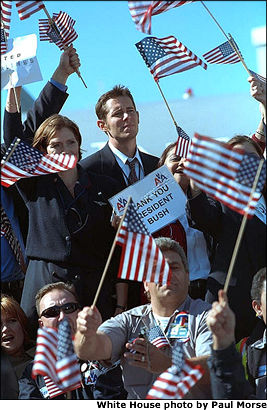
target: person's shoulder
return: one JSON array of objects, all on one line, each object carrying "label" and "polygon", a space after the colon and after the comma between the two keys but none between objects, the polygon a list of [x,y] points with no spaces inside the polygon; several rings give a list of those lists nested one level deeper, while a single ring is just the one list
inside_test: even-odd
[{"label": "person's shoulder", "polygon": [[189,313],[194,314],[201,314],[207,312],[211,309],[211,304],[201,299],[193,299],[189,297],[190,302]]},{"label": "person's shoulder", "polygon": [[109,144],[105,144],[105,146],[97,151],[89,155],[83,159],[79,162],[82,167],[86,169],[95,166],[99,166],[100,164],[100,162],[99,162],[104,152],[106,152],[108,145]]},{"label": "person's shoulder", "polygon": [[139,149],[140,156],[143,158],[149,159],[149,160],[154,162],[157,163],[158,163],[159,159],[160,158],[151,154],[147,153],[144,152]]}]

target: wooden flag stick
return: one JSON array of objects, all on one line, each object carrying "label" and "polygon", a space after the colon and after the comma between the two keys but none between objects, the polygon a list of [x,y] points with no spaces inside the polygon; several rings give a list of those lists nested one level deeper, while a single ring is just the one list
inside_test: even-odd
[{"label": "wooden flag stick", "polygon": [[[13,88],[15,100],[17,110],[18,114],[20,112],[20,108],[18,102],[18,100],[15,87],[13,86],[12,79],[12,74],[9,74],[9,79],[11,87],[12,88]],[[6,44],[7,42],[7,37],[4,26],[2,19],[1,17],[1,27],[3,31],[4,36],[4,40]],[[2,15],[1,16],[2,18]]]},{"label": "wooden flag stick", "polygon": [[[246,225],[247,219],[248,209],[243,216],[241,224],[238,235],[233,252],[229,267],[224,287],[224,291],[227,292],[229,284],[232,274],[237,255],[240,246],[244,231]],[[255,191],[257,186],[261,171],[264,163],[264,159],[262,159],[259,164],[250,195],[248,202],[247,207],[248,208]]]},{"label": "wooden flag stick", "polygon": [[[45,12],[47,16],[49,21],[49,25],[53,26],[57,32],[60,37],[61,37],[64,48],[65,51],[67,48],[67,46],[65,46],[61,35],[60,34],[58,29],[54,21],[49,14],[45,6],[43,9]],[[81,80],[86,88],[87,88],[87,86],[81,75],[79,68],[78,69],[77,67],[76,72],[78,76]]]},{"label": "wooden flag stick", "polygon": [[8,155],[7,154],[7,158],[4,161],[4,158],[1,162],[1,166],[3,166],[4,167],[6,162],[7,162],[12,155],[15,150],[20,142],[22,140],[18,138],[17,138],[15,142],[14,141],[14,145],[12,142],[11,147],[13,144],[13,146]]},{"label": "wooden flag stick", "polygon": [[128,207],[131,200],[131,197],[129,197],[122,217],[119,224],[113,243],[103,272],[97,291],[92,305],[91,308],[93,309],[95,306],[101,289],[107,272],[111,259],[113,255],[116,244],[117,238],[119,234],[121,227],[122,224],[124,220]]},{"label": "wooden flag stick", "polygon": [[175,126],[176,126],[177,129],[177,125],[178,126],[171,111],[167,101],[163,93],[158,81],[155,81],[159,89],[165,103],[170,114]]},{"label": "wooden flag stick", "polygon": [[229,38],[221,26],[210,11],[203,1],[200,1],[203,6],[207,11],[215,22],[226,38],[230,43],[232,47],[240,59],[241,62],[248,73],[251,77],[251,74],[248,68],[245,63],[243,58],[236,45],[231,35],[229,33]]}]

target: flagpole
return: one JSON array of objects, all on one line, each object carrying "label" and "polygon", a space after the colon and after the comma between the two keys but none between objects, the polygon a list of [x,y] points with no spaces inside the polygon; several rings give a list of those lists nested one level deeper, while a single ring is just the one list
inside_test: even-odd
[{"label": "flagpole", "polygon": [[[16,91],[16,90],[12,83],[12,74],[9,74],[9,79],[12,90],[13,89],[15,100],[17,110],[18,114],[20,112],[20,108],[18,102]],[[2,19],[1,22],[1,28],[3,29],[4,39],[5,43],[7,43],[7,37],[4,26]]]},{"label": "flagpole", "polygon": [[229,34],[229,38],[223,29],[210,11],[203,1],[200,1],[203,6],[207,11],[215,22],[226,38],[230,43],[236,53],[240,59],[244,67],[250,76],[251,76],[251,74],[248,68],[245,63],[243,58],[241,54],[237,48],[233,40],[232,36],[228,33]]},{"label": "flagpole", "polygon": [[111,259],[113,255],[116,244],[117,238],[119,234],[121,227],[122,224],[124,220],[128,207],[131,200],[131,195],[128,199],[124,212],[119,224],[113,243],[103,272],[97,291],[92,305],[92,309],[95,307],[99,294],[105,278]]},{"label": "flagpole", "polygon": [[[45,12],[47,16],[49,21],[49,25],[50,25],[54,27],[61,38],[62,40],[62,37],[61,37],[58,29],[54,21],[49,14],[45,6],[43,9]],[[77,67],[76,72],[78,76],[81,80],[86,88],[87,88],[87,86],[81,75],[79,68],[78,69]],[[64,50],[68,49],[67,48],[64,44],[63,40],[62,42],[64,47]]]},{"label": "flagpole", "polygon": [[[248,210],[247,210],[244,215],[242,220],[237,239],[235,245],[230,263],[229,268],[224,286],[224,292],[227,292],[229,284],[232,274],[237,255],[243,235],[247,220]],[[260,175],[264,163],[264,159],[262,159],[259,164],[255,178],[253,184],[249,199],[247,204],[247,208],[249,208],[249,205],[252,198],[256,189]]]},{"label": "flagpole", "polygon": [[174,123],[174,124],[176,127],[177,128],[178,126],[171,111],[167,101],[163,93],[158,81],[155,81],[163,98],[169,112]]},{"label": "flagpole", "polygon": [[21,140],[22,139],[17,138],[14,144],[12,142],[11,147],[13,144],[13,146],[8,155],[7,154],[7,158],[4,161],[4,158],[1,162],[1,167],[4,167],[6,162],[8,162],[9,158],[10,158],[17,147]]}]

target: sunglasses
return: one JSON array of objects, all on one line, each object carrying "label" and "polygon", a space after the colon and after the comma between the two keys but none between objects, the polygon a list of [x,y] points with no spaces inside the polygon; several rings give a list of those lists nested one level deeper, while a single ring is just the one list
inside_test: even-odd
[{"label": "sunglasses", "polygon": [[66,314],[70,314],[74,312],[79,309],[80,309],[80,305],[78,303],[74,302],[70,302],[63,305],[59,306],[56,305],[48,308],[43,311],[40,316],[41,317],[43,316],[47,318],[54,318],[60,315],[61,310],[62,311]]}]

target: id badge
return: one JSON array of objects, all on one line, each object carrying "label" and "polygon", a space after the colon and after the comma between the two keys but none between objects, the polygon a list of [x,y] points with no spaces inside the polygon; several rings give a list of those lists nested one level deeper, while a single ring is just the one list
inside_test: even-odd
[{"label": "id badge", "polygon": [[180,312],[176,317],[173,323],[171,323],[169,327],[167,336],[171,339],[181,339],[181,341],[189,340],[188,339],[189,332],[188,327],[188,313],[186,312]]}]

